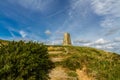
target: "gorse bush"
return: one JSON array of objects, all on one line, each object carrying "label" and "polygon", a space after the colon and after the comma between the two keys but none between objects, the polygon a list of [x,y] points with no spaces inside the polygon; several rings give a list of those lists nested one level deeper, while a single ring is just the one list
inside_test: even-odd
[{"label": "gorse bush", "polygon": [[54,65],[50,60],[48,56],[47,47],[42,44],[32,42],[28,42],[26,43],[22,41],[17,42],[13,41],[11,42],[7,43],[9,44],[3,45],[1,43],[0,50],[0,80],[47,80],[49,78],[48,75],[49,71],[54,67]]}]

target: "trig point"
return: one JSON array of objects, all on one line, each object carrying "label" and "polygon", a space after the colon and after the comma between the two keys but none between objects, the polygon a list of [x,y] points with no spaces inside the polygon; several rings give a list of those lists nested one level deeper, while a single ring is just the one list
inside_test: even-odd
[{"label": "trig point", "polygon": [[71,42],[70,34],[68,33],[64,33],[63,45],[72,45]]}]

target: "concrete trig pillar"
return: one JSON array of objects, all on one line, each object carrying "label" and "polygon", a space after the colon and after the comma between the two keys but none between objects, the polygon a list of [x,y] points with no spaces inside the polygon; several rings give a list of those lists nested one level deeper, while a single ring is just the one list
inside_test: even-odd
[{"label": "concrete trig pillar", "polygon": [[64,45],[72,45],[70,35],[69,33],[64,33],[63,44]]}]

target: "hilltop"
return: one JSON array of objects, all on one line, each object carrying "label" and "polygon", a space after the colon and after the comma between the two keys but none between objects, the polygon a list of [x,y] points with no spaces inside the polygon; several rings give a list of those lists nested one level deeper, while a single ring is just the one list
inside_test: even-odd
[{"label": "hilltop", "polygon": [[[53,62],[55,67],[52,69],[51,70],[49,74],[50,80],[120,80],[120,55],[119,55],[115,53],[105,51],[89,47],[71,46],[63,46],[47,45],[46,47],[48,51],[48,56],[52,62]],[[8,41],[0,40],[0,44],[1,43],[5,45],[10,41]],[[16,44],[16,46],[20,46],[18,45]],[[29,46],[27,43],[26,46],[27,44],[29,48]],[[33,42],[32,44],[34,45]],[[42,51],[42,48],[41,49]]]},{"label": "hilltop", "polygon": [[51,59],[55,64],[55,68],[52,70],[50,74],[49,74],[52,79],[50,80],[120,80],[120,67],[119,69],[120,63],[120,55],[119,55],[115,53],[108,52],[101,50],[93,48],[87,47],[68,46],[48,46],[48,49],[49,55]]}]

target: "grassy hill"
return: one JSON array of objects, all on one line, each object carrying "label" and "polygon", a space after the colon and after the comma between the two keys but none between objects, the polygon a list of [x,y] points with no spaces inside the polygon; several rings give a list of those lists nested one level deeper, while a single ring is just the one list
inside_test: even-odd
[{"label": "grassy hill", "polygon": [[84,47],[67,46],[48,46],[48,51],[52,61],[55,63],[56,67],[51,71],[50,76],[53,78],[50,80],[120,80],[120,55],[116,54],[117,53],[106,52],[102,50],[94,49],[96,48]]},{"label": "grassy hill", "polygon": [[[108,52],[101,50],[93,48],[87,47],[69,46],[54,46],[48,45],[50,46],[47,46],[48,51],[51,61],[55,64],[55,68],[53,68],[49,74],[49,75],[51,79],[49,80],[120,80],[120,55],[119,55],[115,53]],[[0,40],[0,43],[2,43],[6,45],[8,42],[9,41]]]}]

